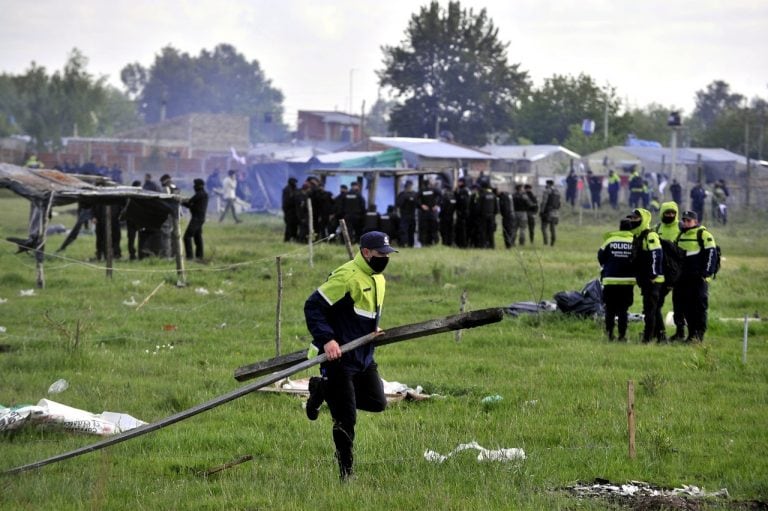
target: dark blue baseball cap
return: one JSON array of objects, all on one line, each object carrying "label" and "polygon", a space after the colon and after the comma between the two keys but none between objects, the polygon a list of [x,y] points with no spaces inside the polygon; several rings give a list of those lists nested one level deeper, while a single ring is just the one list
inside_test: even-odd
[{"label": "dark blue baseball cap", "polygon": [[390,244],[388,235],[379,231],[371,231],[362,235],[360,239],[360,247],[378,251],[385,254],[397,252]]}]

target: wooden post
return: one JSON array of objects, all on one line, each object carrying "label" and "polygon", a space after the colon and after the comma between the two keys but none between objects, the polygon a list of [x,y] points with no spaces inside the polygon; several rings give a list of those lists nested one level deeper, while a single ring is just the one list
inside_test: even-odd
[{"label": "wooden post", "polygon": [[281,356],[281,315],[282,307],[283,285],[283,277],[281,263],[281,256],[276,256],[277,276],[277,292],[276,317],[276,336],[275,340],[276,356]]},{"label": "wooden post", "polygon": [[43,212],[38,203],[38,208],[41,212],[41,216],[38,229],[38,245],[35,249],[36,272],[37,276],[36,279],[37,287],[41,289],[45,287],[44,266],[44,251],[47,235],[48,218],[49,218],[53,204],[54,198],[54,192],[51,191],[46,209]]},{"label": "wooden post", "polygon": [[746,365],[747,361],[747,355],[748,333],[748,317],[745,313],[744,320],[743,338],[742,355],[742,363]]},{"label": "wooden post", "polygon": [[[464,314],[466,308],[467,300],[467,291],[468,290],[464,289],[460,297],[460,303],[459,312]],[[462,330],[457,330],[455,333],[455,341],[460,342],[462,335]]]},{"label": "wooden post", "polygon": [[172,215],[172,241],[174,249],[177,273],[177,287],[182,287],[186,286],[186,278],[184,264],[182,254],[181,240],[179,224],[180,220],[181,198],[182,197],[178,196],[174,198],[177,202],[176,210]]},{"label": "wooden post", "polygon": [[103,218],[104,222],[103,230],[104,236],[104,250],[106,269],[106,277],[111,279],[113,274],[113,259],[114,255],[112,247],[112,207],[109,203],[104,206],[104,214]]},{"label": "wooden post", "polygon": [[310,267],[313,267],[313,243],[314,239],[313,210],[312,200],[308,198],[307,202],[308,220],[308,240],[309,262]]},{"label": "wooden post", "polygon": [[350,259],[354,259],[354,253],[352,247],[351,242],[345,220],[340,218],[340,225],[346,248]]},{"label": "wooden post", "polygon": [[633,380],[628,380],[627,387],[627,407],[628,429],[628,450],[630,459],[634,459],[636,457],[635,438],[635,431],[634,392],[634,384]]}]

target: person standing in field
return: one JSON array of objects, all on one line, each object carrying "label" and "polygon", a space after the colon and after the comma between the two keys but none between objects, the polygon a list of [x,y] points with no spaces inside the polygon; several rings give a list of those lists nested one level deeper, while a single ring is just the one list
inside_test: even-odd
[{"label": "person standing in field", "polygon": [[618,325],[618,342],[626,342],[626,334],[628,323],[628,309],[633,303],[635,278],[631,258],[633,250],[633,237],[630,220],[625,218],[621,220],[618,231],[607,232],[604,236],[604,242],[598,251],[597,258],[601,266],[601,281],[603,285],[603,301],[605,309],[605,330],[610,342],[614,340],[614,326]]},{"label": "person standing in field", "polygon": [[[205,223],[209,197],[205,189],[205,182],[198,178],[193,180],[194,195],[190,198],[182,202],[182,205],[190,210],[191,218],[183,236],[183,240],[185,248],[186,258],[190,260],[194,258],[200,261],[204,258],[204,247],[202,233],[204,223]],[[193,240],[195,248],[193,253]]]},{"label": "person standing in field", "polygon": [[553,246],[556,239],[556,227],[559,221],[559,212],[561,205],[561,198],[559,190],[554,186],[554,180],[546,180],[546,185],[542,196],[540,213],[541,223],[541,227],[543,238],[543,244]]},{"label": "person standing in field", "polygon": [[229,211],[231,211],[234,219],[236,223],[241,223],[241,220],[237,216],[235,207],[237,184],[236,171],[232,169],[228,171],[228,175],[222,180],[222,196],[225,201],[225,205],[219,220],[221,224]]},{"label": "person standing in field", "polygon": [[686,251],[686,255],[682,274],[676,288],[680,293],[680,302],[683,306],[683,314],[689,330],[685,342],[702,342],[707,328],[709,296],[708,291],[709,285],[717,270],[718,255],[715,241],[712,233],[699,223],[698,214],[694,211],[686,211],[682,214],[681,231],[677,246]]},{"label": "person standing in field", "polygon": [[[654,229],[661,239],[676,244],[680,234],[679,215],[678,204],[674,201],[661,203],[661,220]],[[665,285],[661,287],[659,299],[659,310],[663,308],[667,294],[672,293],[673,315],[676,332],[671,338],[673,340],[683,340],[685,322],[683,312],[683,305],[680,300],[680,294],[673,282],[665,282]],[[660,335],[665,329],[663,325],[656,325]]]},{"label": "person standing in field", "polygon": [[659,335],[658,324],[662,324],[661,311],[659,307],[659,299],[661,288],[664,284],[663,265],[663,253],[659,236],[656,232],[650,229],[651,214],[647,209],[637,208],[626,217],[630,220],[631,231],[634,236],[633,245],[633,262],[637,284],[640,288],[643,299],[644,329],[642,337],[642,343],[650,343],[652,338]]},{"label": "person standing in field", "polygon": [[374,346],[369,344],[342,354],[342,346],[360,337],[380,331],[379,326],[385,292],[385,279],[382,273],[387,266],[390,254],[398,251],[391,247],[388,235],[378,231],[370,231],[360,237],[360,251],[353,259],[334,270],[323,284],[310,295],[304,304],[305,321],[313,339],[311,348],[325,353],[328,360],[320,365],[321,376],[310,378],[309,387],[310,395],[306,405],[306,415],[311,420],[316,420],[323,401],[327,402],[333,421],[332,433],[341,481],[347,480],[353,473],[353,450],[357,410],[380,412],[386,408],[386,400],[374,357]]}]

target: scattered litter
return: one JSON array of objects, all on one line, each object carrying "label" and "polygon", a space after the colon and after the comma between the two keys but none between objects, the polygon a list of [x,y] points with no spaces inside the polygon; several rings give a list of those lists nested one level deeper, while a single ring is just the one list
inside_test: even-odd
[{"label": "scattered litter", "polygon": [[129,306],[136,306],[137,304],[136,300],[135,300],[134,296],[131,296],[129,300],[126,300],[122,302],[124,305]]},{"label": "scattered litter", "polygon": [[[388,402],[404,400],[423,400],[437,396],[424,393],[422,386],[419,385],[414,388],[399,382],[390,382],[382,379],[384,392]],[[261,391],[290,393],[305,396],[309,395],[308,387],[309,379],[307,378],[296,380],[286,378],[277,382],[273,385],[259,389]]]},{"label": "scattered litter", "polygon": [[4,298],[0,298],[0,304],[3,304],[7,302],[8,300]]},{"label": "scattered litter", "polygon": [[496,395],[492,395],[482,398],[481,403],[485,405],[490,405],[498,403],[502,401],[503,397],[497,394]]},{"label": "scattered litter", "polygon": [[442,463],[454,455],[466,450],[473,449],[479,451],[476,461],[498,461],[503,462],[521,460],[525,460],[526,456],[524,450],[519,448],[505,448],[494,450],[487,449],[479,445],[475,440],[467,444],[459,444],[456,448],[446,455],[442,455],[434,451],[430,450],[425,451],[424,456],[425,460],[438,463]]},{"label": "scattered litter", "polygon": [[[679,488],[664,488],[652,485],[649,483],[637,481],[630,481],[625,484],[612,483],[606,479],[596,478],[593,483],[579,483],[562,488],[579,497],[588,497],[593,498],[598,497],[617,500],[642,499],[670,499],[681,498],[685,500],[689,499],[718,497],[729,498],[728,490],[724,488],[714,492],[707,492],[697,486],[685,485]],[[682,509],[689,509],[686,507],[664,505],[663,508]],[[665,504],[661,501],[660,505]]]},{"label": "scattered litter", "polygon": [[134,280],[130,283],[134,286],[139,286],[141,283],[141,281],[139,280]]},{"label": "scattered litter", "polygon": [[222,329],[226,327],[228,323],[224,322],[222,323],[217,327],[221,329]]},{"label": "scattered litter", "polygon": [[177,326],[173,324],[166,324],[162,327],[164,331],[173,331],[177,330]]},{"label": "scattered litter", "polygon": [[24,297],[25,296],[35,296],[35,290],[33,289],[27,289],[25,290],[20,290],[19,295],[20,296]]},{"label": "scattered litter", "polygon": [[155,350],[151,353],[149,349],[145,349],[145,353],[148,354],[156,355],[159,353],[167,350],[170,351],[174,349],[174,345],[172,344],[165,344],[161,345],[157,345],[155,346]]},{"label": "scattered litter", "polygon": [[64,391],[69,388],[69,383],[64,379],[60,379],[51,384],[47,393],[50,394],[56,394],[60,393]]},{"label": "scattered litter", "polygon": [[146,423],[126,414],[105,411],[100,414],[95,414],[42,398],[36,405],[23,405],[10,408],[6,408],[0,405],[0,431],[14,430],[27,425],[39,425],[56,429],[107,436],[117,434],[146,424]]},{"label": "scattered litter", "polygon": [[535,406],[538,404],[538,400],[530,400],[525,402],[525,405],[530,406]]},{"label": "scattered litter", "polygon": [[0,326],[0,333],[6,333],[6,327],[2,326]]},{"label": "scattered litter", "polygon": [[210,292],[206,289],[207,288],[199,287],[195,289],[195,292],[200,295],[208,295],[209,293]]},{"label": "scattered litter", "polygon": [[224,295],[225,293],[222,289],[219,289],[213,293],[216,295]]}]

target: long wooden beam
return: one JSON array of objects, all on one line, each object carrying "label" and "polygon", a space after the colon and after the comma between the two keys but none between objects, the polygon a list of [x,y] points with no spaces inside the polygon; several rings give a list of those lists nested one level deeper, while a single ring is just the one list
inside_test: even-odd
[{"label": "long wooden beam", "polygon": [[[284,370],[275,372],[256,381],[186,410],[177,413],[153,423],[144,425],[80,448],[31,463],[3,471],[1,475],[11,475],[34,469],[108,447],[158,430],[234,400],[287,377],[326,361],[325,353],[295,364]],[[503,307],[476,311],[394,328],[388,331],[401,331],[396,337],[386,333],[373,333],[360,337],[340,347],[344,353],[377,340],[376,345],[381,345],[458,329],[471,328],[500,321],[503,317]]]},{"label": "long wooden beam", "polygon": [[[488,318],[495,318],[499,313],[499,309],[492,308],[462,313],[457,315],[431,320],[425,322],[405,325],[388,329],[373,341],[374,346],[379,346],[414,338],[429,335],[450,331],[469,328],[489,323]],[[305,349],[236,368],[234,376],[237,381],[244,381],[269,373],[287,368],[308,358],[308,350]]]}]

